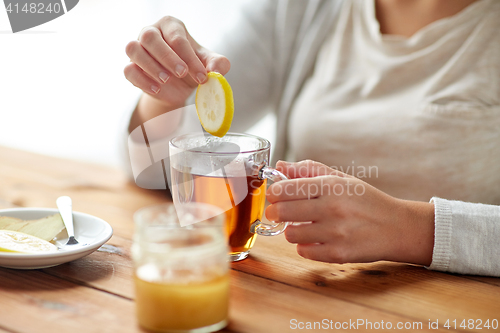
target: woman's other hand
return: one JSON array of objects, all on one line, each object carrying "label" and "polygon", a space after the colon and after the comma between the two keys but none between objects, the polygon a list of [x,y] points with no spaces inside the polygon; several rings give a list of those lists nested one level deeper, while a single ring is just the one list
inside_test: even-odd
[{"label": "woman's other hand", "polygon": [[401,200],[390,196],[359,179],[328,167],[320,163],[312,161],[304,161],[296,163],[278,162],[276,167],[292,179],[278,182],[271,185],[267,192],[267,199],[271,204],[266,210],[266,217],[270,220],[280,222],[298,222],[291,225],[285,231],[286,238],[290,243],[297,244],[297,253],[305,258],[332,263],[367,262],[386,260],[426,265],[431,264],[434,239],[434,207],[432,203],[418,202]]}]

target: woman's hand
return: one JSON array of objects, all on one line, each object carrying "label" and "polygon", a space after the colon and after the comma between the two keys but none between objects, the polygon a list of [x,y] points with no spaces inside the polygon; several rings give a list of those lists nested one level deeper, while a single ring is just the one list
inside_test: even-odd
[{"label": "woman's hand", "polygon": [[216,71],[224,75],[230,70],[230,63],[227,58],[206,49],[198,44],[190,35],[181,21],[175,18],[167,16],[150,26],[143,28],[137,41],[131,41],[126,47],[126,52],[132,62],[126,66],[124,70],[125,77],[133,84],[149,95],[155,97],[165,109],[172,110],[184,106],[186,100],[198,85],[205,82],[207,78],[207,71]]},{"label": "woman's hand", "polygon": [[289,225],[285,232],[286,239],[290,242],[296,244],[298,254],[305,258],[332,263],[367,262],[386,260],[426,265],[431,264],[434,239],[434,206],[430,203],[406,201],[391,197],[359,179],[330,168],[320,163],[311,161],[304,161],[296,163],[278,162],[277,167],[291,179],[272,184],[267,191],[267,199],[271,204],[266,210],[266,216],[269,220],[281,222],[302,222]]}]

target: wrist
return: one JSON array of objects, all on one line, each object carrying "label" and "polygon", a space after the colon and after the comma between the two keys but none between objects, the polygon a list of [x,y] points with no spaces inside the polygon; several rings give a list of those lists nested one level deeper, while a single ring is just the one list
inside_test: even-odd
[{"label": "wrist", "polygon": [[170,103],[159,100],[147,94],[143,94],[140,99],[132,115],[129,125],[129,133],[139,126],[151,119],[156,117],[167,112],[175,110],[184,106],[184,104],[175,105]]},{"label": "wrist", "polygon": [[162,113],[174,110],[184,106],[186,102],[181,102],[173,103],[156,98],[154,96],[144,93],[141,97],[139,101],[138,106],[143,106],[148,108],[149,109],[157,109],[162,111]]},{"label": "wrist", "polygon": [[401,227],[397,229],[400,230],[398,256],[397,261],[427,266],[431,265],[434,245],[434,233],[435,227],[434,218],[434,203],[411,201],[398,199],[402,210],[399,221],[396,222]]}]

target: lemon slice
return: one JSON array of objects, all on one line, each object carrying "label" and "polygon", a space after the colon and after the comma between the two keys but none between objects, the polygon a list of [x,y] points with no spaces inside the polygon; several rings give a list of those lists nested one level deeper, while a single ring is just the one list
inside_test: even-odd
[{"label": "lemon slice", "polygon": [[57,251],[57,247],[54,245],[42,239],[20,232],[8,230],[0,230],[0,252],[10,252],[33,253],[42,253],[53,252]]},{"label": "lemon slice", "polygon": [[216,72],[209,72],[207,82],[198,86],[196,94],[196,101],[195,101],[198,117],[203,128],[209,133],[215,136],[222,137],[228,132],[233,118],[234,110],[234,105],[232,89],[231,88],[224,76]]}]

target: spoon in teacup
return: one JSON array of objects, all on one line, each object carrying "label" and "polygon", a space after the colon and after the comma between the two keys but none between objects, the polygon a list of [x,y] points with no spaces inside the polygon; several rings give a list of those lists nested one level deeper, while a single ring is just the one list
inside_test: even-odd
[{"label": "spoon in teacup", "polygon": [[68,242],[64,245],[74,245],[79,244],[74,235],[73,217],[72,210],[72,201],[70,197],[66,196],[62,196],[56,199],[56,203],[65,226],[69,237]]}]

